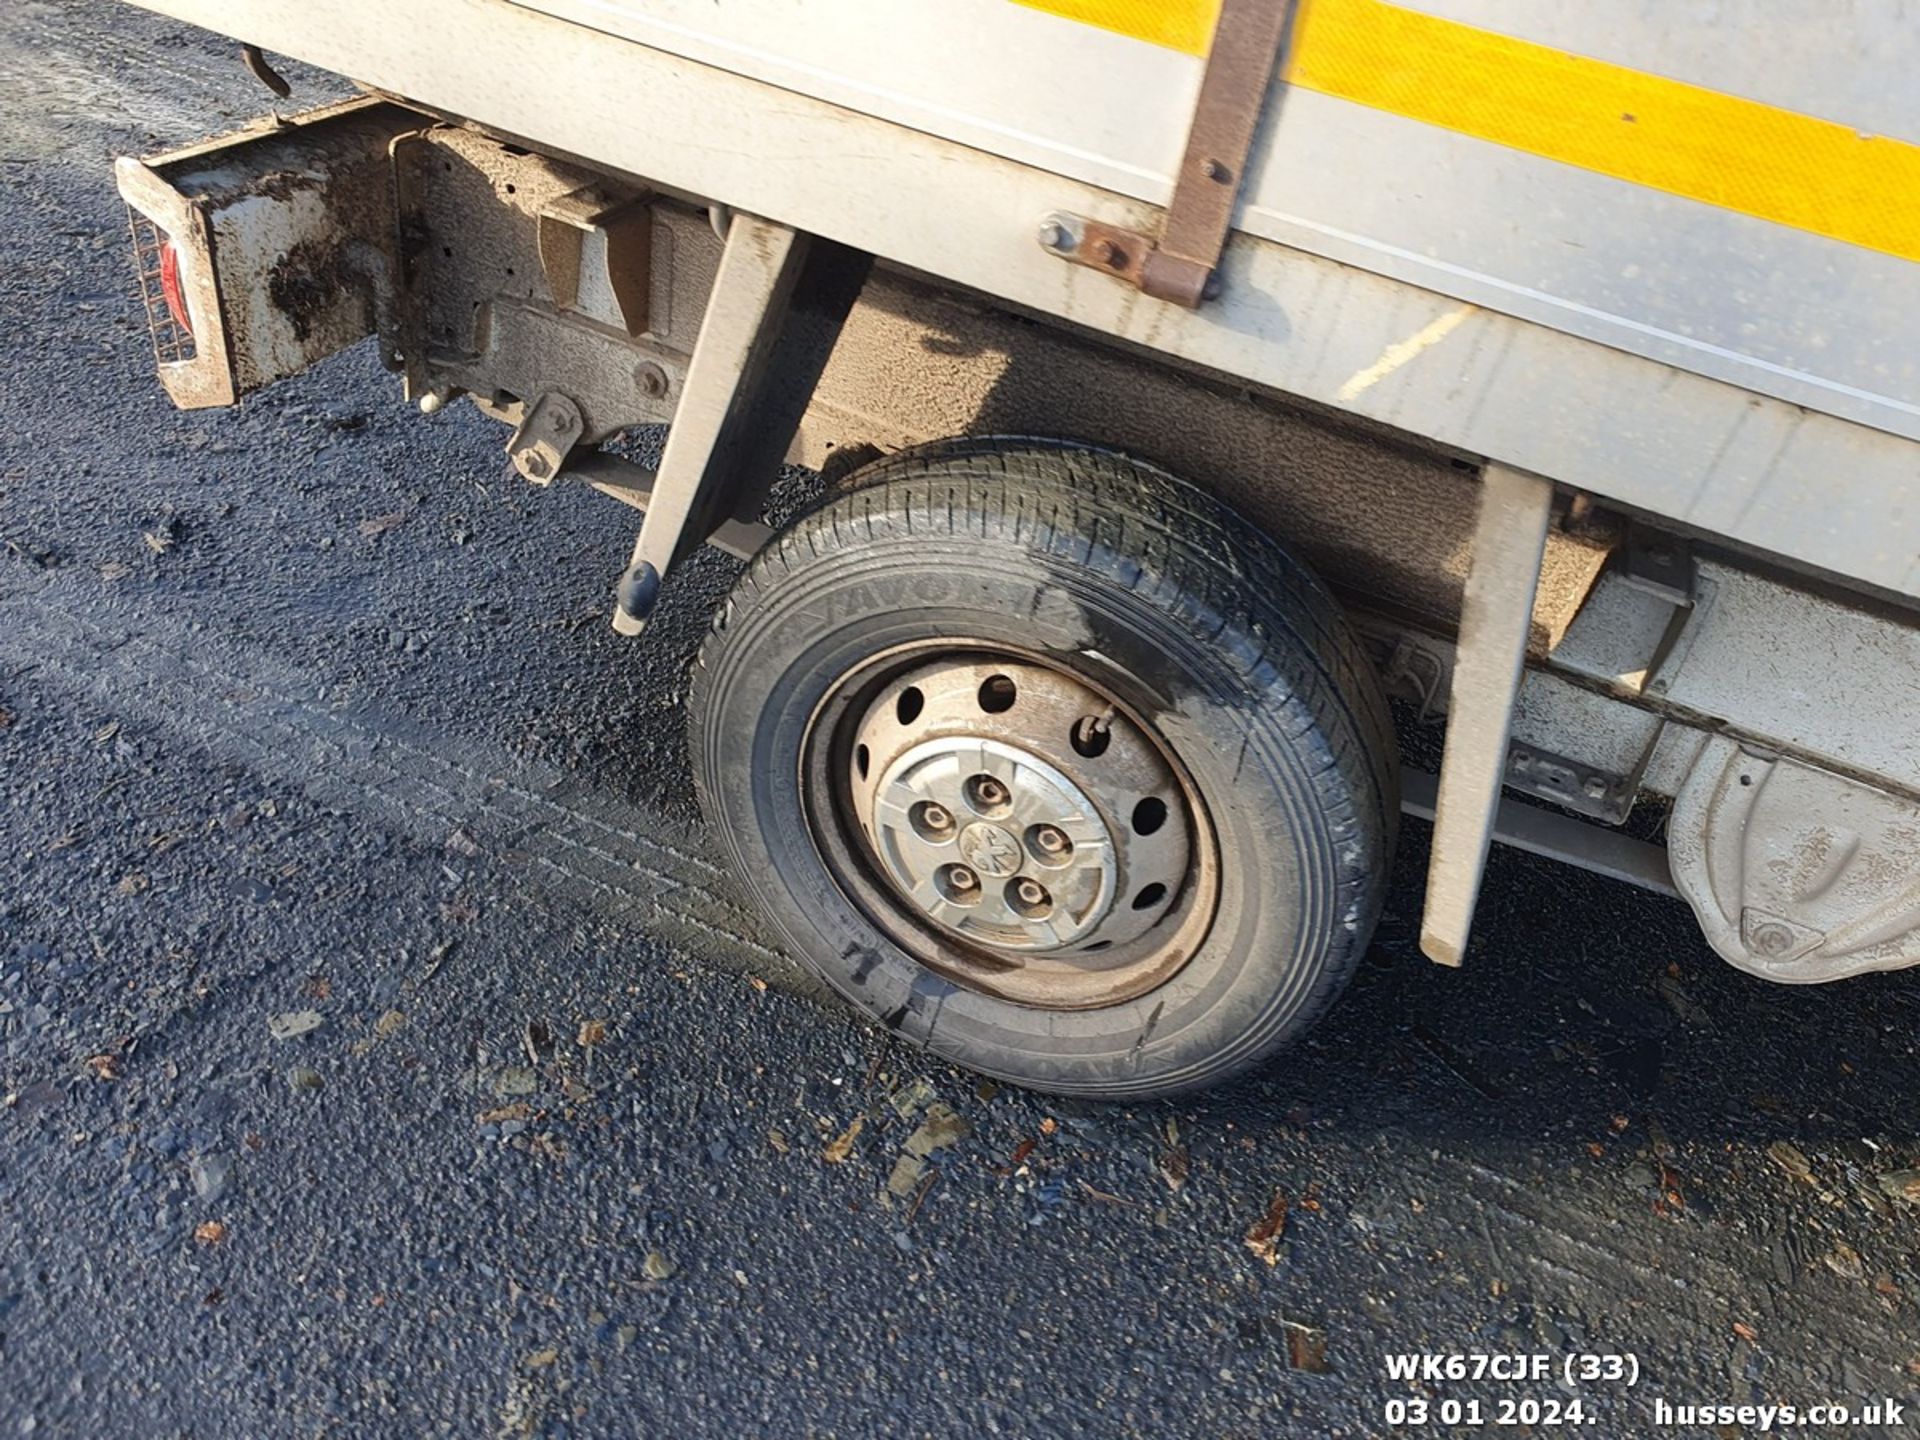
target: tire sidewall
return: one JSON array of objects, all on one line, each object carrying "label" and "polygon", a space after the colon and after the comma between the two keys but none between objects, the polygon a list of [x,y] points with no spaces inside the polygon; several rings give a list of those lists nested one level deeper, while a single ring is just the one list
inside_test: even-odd
[{"label": "tire sidewall", "polygon": [[[1340,873],[1364,848],[1337,832],[1315,782],[1328,772],[1311,726],[1289,746],[1271,722],[1288,701],[1285,677],[1248,667],[1220,617],[1195,612],[1192,596],[1179,591],[1168,606],[1015,542],[974,534],[965,539],[884,537],[823,554],[728,617],[728,641],[712,672],[696,746],[712,819],[723,829],[737,865],[789,942],[853,1002],[905,1037],[973,1067],[1036,1088],[1068,1092],[1162,1094],[1203,1085],[1273,1047],[1318,1012],[1349,967],[1334,953],[1360,917],[1332,912],[1354,890]],[[963,987],[917,964],[841,889],[808,826],[802,763],[812,717],[842,677],[884,650],[957,637],[1042,655],[1117,695],[1178,754],[1210,819],[1221,868],[1215,917],[1195,953],[1167,982],[1133,999],[1099,1009],[1064,1011],[1021,1006]]]}]

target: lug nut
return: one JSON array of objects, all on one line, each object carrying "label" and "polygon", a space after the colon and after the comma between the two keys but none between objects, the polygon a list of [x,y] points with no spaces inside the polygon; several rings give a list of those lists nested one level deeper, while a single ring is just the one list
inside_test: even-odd
[{"label": "lug nut", "polygon": [[1015,889],[1020,901],[1029,906],[1038,906],[1045,902],[1047,895],[1043,887],[1031,879],[1021,879]]},{"label": "lug nut", "polygon": [[963,866],[955,866],[949,873],[950,883],[955,890],[966,891],[976,888],[978,884],[978,878],[972,870]]},{"label": "lug nut", "polygon": [[950,813],[938,804],[929,802],[922,811],[922,818],[927,828],[938,831],[948,829],[952,822]]},{"label": "lug nut", "polygon": [[1042,826],[1036,831],[1034,839],[1036,846],[1043,852],[1049,855],[1058,855],[1066,849],[1069,842],[1063,832],[1052,826]]},{"label": "lug nut", "polygon": [[982,774],[972,777],[968,786],[970,799],[977,809],[990,810],[1006,804],[1009,798],[1007,787],[991,775]]}]

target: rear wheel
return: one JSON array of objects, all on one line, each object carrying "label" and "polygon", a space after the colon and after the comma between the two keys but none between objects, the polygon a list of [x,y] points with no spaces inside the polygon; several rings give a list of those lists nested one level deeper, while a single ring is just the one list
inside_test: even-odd
[{"label": "rear wheel", "polygon": [[1120,1098],[1170,1094],[1219,1082],[1272,1054],[1329,1005],[1363,950],[1377,912],[1397,811],[1392,744],[1378,685],[1326,592],[1276,545],[1208,496],[1153,469],[1105,452],[1038,440],[947,441],[878,462],[781,536],[744,576],[700,657],[692,700],[697,775],[706,808],[765,910],[795,949],[851,1000],[901,1034],[969,1067],[1046,1091]]}]

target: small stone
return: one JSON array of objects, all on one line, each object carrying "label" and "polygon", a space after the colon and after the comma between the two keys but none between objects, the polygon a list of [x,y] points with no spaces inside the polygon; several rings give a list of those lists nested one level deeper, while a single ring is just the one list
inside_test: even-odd
[{"label": "small stone", "polygon": [[659,1250],[653,1250],[648,1252],[643,1262],[643,1271],[647,1278],[654,1281],[665,1281],[677,1273],[677,1266]]},{"label": "small stone", "polygon": [[268,1026],[271,1038],[277,1042],[283,1042],[309,1033],[319,1028],[324,1022],[324,1017],[315,1009],[277,1014],[269,1017]]}]

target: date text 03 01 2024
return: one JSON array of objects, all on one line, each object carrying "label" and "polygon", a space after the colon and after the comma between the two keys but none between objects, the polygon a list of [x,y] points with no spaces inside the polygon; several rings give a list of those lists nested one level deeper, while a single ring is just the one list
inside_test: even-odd
[{"label": "date text 03 01 2024", "polygon": [[[1389,1379],[1423,1383],[1490,1381],[1497,1383],[1564,1383],[1570,1388],[1582,1385],[1632,1387],[1639,1379],[1639,1363],[1636,1355],[1580,1352],[1558,1357],[1542,1352],[1392,1354],[1386,1357],[1385,1369]],[[1449,1397],[1433,1400],[1417,1397],[1389,1399],[1382,1420],[1396,1428],[1437,1424],[1448,1427],[1513,1426],[1552,1428],[1590,1424],[1597,1420],[1577,1393],[1566,1397],[1503,1396],[1489,1400]]]}]

